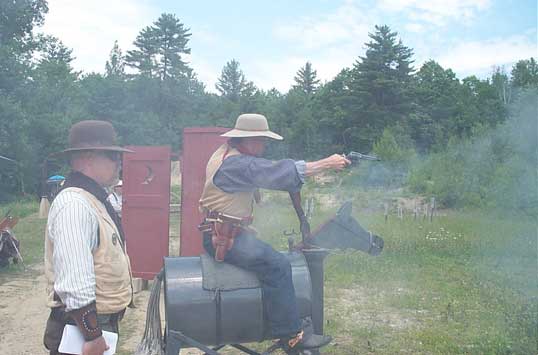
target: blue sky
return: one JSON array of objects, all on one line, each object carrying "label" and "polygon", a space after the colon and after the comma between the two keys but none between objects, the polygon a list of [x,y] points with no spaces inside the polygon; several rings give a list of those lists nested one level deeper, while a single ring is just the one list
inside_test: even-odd
[{"label": "blue sky", "polygon": [[494,65],[504,66],[508,71],[515,61],[537,55],[537,0],[362,0],[311,0],[236,1],[118,0],[49,0],[49,13],[44,26],[40,31],[57,36],[69,47],[73,49],[75,69],[85,72],[102,72],[113,42],[117,39],[123,52],[133,48],[132,43],[140,30],[155,21],[162,12],[174,13],[192,32],[189,44],[193,52],[187,59],[209,91],[215,91],[214,85],[224,65],[233,58],[239,61],[246,78],[265,90],[274,87],[283,92],[288,90],[298,69],[310,60],[322,80],[331,80],[341,69],[351,66],[365,51],[364,43],[368,41],[368,32],[372,32],[375,24],[386,24],[399,33],[404,45],[413,48],[416,69],[427,59],[434,59],[446,68],[454,70],[460,79],[473,73],[483,78],[488,76]]}]

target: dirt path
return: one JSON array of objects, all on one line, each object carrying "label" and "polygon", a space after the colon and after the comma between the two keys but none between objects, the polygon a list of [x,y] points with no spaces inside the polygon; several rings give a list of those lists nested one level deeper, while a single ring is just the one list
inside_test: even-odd
[{"label": "dirt path", "polygon": [[[0,317],[3,330],[0,334],[0,354],[29,354],[36,355],[48,353],[42,344],[43,331],[49,312],[45,304],[45,278],[43,272],[43,264],[28,269],[25,274],[4,276],[8,280],[0,285]],[[139,307],[128,311],[122,325],[122,331],[125,335],[120,344],[120,353],[131,354],[136,346],[143,331],[145,316],[145,310],[149,293],[148,291],[143,291],[134,296]]]},{"label": "dirt path", "polygon": [[0,317],[3,330],[0,334],[0,354],[46,354],[45,350],[42,344],[43,329],[48,315],[48,310],[45,304],[45,278],[43,274],[43,265],[29,268],[25,274],[4,276],[9,280],[0,285]]}]

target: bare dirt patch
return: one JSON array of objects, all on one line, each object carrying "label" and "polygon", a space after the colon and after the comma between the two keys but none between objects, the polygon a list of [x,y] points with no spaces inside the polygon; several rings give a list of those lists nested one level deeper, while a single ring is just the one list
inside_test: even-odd
[{"label": "bare dirt patch", "polygon": [[0,284],[0,317],[3,330],[0,334],[0,354],[31,354],[35,355],[48,353],[42,344],[43,331],[49,312],[45,303],[46,299],[45,290],[45,278],[43,272],[43,266],[39,265],[28,269],[26,273],[21,275],[16,274],[10,275],[8,280]]}]

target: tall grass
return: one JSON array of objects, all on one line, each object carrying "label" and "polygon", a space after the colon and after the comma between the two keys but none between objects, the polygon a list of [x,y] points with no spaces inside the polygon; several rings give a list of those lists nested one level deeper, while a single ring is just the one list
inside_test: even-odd
[{"label": "tall grass", "polygon": [[5,204],[0,204],[0,217],[4,217],[8,213],[14,217],[23,218],[28,216],[39,211],[39,203],[35,199],[27,198],[28,199],[23,199],[13,202]]}]

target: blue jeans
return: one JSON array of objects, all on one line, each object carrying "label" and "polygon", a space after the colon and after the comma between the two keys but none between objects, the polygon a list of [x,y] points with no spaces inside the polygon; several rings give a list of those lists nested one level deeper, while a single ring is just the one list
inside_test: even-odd
[{"label": "blue jeans", "polygon": [[[254,272],[260,280],[262,287],[265,318],[269,321],[272,337],[277,338],[294,335],[301,330],[301,323],[299,317],[294,287],[292,281],[292,274],[290,262],[283,254],[276,251],[268,244],[256,238],[253,234],[244,232],[236,236],[232,247],[225,256],[224,261],[240,268]],[[204,248],[210,255],[214,256],[214,250],[209,233],[204,235]]]}]

